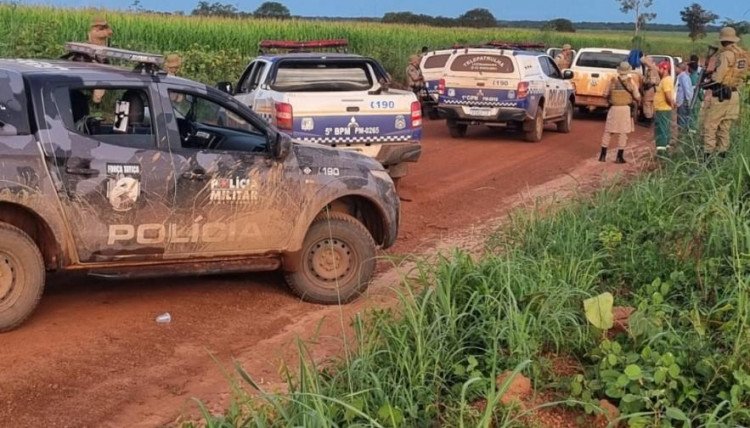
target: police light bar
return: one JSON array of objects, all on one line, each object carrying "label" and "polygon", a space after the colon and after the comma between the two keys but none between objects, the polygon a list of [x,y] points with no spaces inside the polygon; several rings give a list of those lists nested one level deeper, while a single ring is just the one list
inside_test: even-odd
[{"label": "police light bar", "polygon": [[347,47],[348,43],[347,39],[321,39],[319,40],[315,40],[300,42],[302,41],[272,40],[264,40],[260,42],[259,47],[263,49],[306,49],[329,48],[336,48]]},{"label": "police light bar", "polygon": [[545,49],[545,45],[542,43],[516,42],[490,41],[486,45],[491,47],[498,48],[513,50],[541,49]]},{"label": "police light bar", "polygon": [[65,44],[66,56],[80,55],[87,56],[95,60],[100,60],[105,58],[110,59],[115,59],[139,63],[139,64],[153,66],[161,66],[164,62],[164,57],[161,55],[145,53],[110,47],[78,42],[69,42]]}]

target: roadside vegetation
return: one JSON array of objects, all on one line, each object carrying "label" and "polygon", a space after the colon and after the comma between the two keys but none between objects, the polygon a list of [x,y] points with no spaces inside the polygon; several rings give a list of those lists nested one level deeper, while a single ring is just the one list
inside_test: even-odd
[{"label": "roadside vegetation", "polygon": [[[442,257],[437,264],[422,264],[400,290],[400,304],[394,310],[374,310],[352,321],[356,337],[340,360],[319,367],[301,344],[299,366],[287,369],[288,393],[279,395],[266,391],[238,366],[244,387],[237,386],[235,399],[224,415],[203,414],[208,427],[247,426],[404,426],[415,427],[446,426],[530,426],[529,413],[542,406],[573,410],[582,418],[602,412],[602,399],[619,408],[619,420],[611,422],[634,426],[746,426],[750,424],[750,215],[750,115],[746,110],[735,135],[732,155],[705,166],[697,141],[683,141],[681,153],[627,186],[613,185],[547,214],[535,209],[513,214],[508,224],[488,239],[486,252],[477,258],[459,251]],[[509,370],[528,376],[544,404],[520,406],[504,399],[510,384]],[[567,370],[558,370],[562,361],[568,362]]]},{"label": "roadside vegetation", "polygon": [[[440,48],[459,43],[479,43],[491,40],[504,40],[518,42],[542,42],[550,46],[560,46],[564,43],[571,43],[575,48],[593,47],[631,48],[631,35],[621,32],[595,32],[563,33],[552,31],[495,28],[491,29],[441,28],[424,26],[371,23],[308,21],[296,20],[271,20],[250,18],[184,17],[106,11],[61,9],[38,6],[21,6],[14,4],[0,4],[0,57],[13,58],[55,58],[63,53],[64,43],[70,41],[85,41],[91,18],[96,14],[105,14],[114,30],[111,46],[160,53],[178,53],[183,56],[183,72],[186,77],[212,85],[219,81],[236,80],[252,58],[257,55],[259,42],[264,39],[281,39],[304,40],[327,38],[347,38],[350,44],[350,51],[373,57],[380,61],[396,79],[402,80],[408,56],[419,51],[421,47]],[[691,53],[703,54],[710,39],[692,43],[683,32],[646,34],[645,47],[651,46],[661,54],[687,56]]]}]

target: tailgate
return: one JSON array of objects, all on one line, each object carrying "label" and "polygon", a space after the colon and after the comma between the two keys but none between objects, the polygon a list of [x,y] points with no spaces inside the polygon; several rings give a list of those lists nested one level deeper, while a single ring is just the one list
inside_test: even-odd
[{"label": "tailgate", "polygon": [[445,72],[445,89],[439,97],[439,104],[491,107],[525,107],[525,100],[518,100],[517,91],[520,81],[520,74],[509,57],[499,54],[468,53],[459,55],[452,59]]},{"label": "tailgate", "polygon": [[616,75],[616,72],[609,70],[574,70],[574,75],[573,82],[576,95],[582,95],[594,97],[604,97],[608,87],[608,83],[611,78]]},{"label": "tailgate", "polygon": [[372,95],[366,92],[325,93],[287,93],[288,103],[292,105],[293,113],[293,124],[292,137],[306,141],[337,144],[342,143],[375,143],[414,141],[421,139],[421,123],[412,123],[411,108],[417,98],[410,92],[392,90],[387,93]]}]

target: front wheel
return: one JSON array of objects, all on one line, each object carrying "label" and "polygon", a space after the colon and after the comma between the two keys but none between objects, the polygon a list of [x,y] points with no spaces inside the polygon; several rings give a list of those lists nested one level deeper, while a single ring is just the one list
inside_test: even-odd
[{"label": "front wheel", "polygon": [[570,133],[572,125],[573,117],[573,107],[572,103],[568,100],[566,107],[563,117],[561,121],[557,123],[557,131],[563,133]]},{"label": "front wheel", "polygon": [[353,217],[342,213],[327,213],[319,216],[313,223],[308,231],[303,244],[302,252],[296,271],[286,273],[285,278],[292,291],[303,299],[314,303],[329,304],[345,303],[355,299],[365,291],[371,280],[375,266],[375,242],[367,229]]},{"label": "front wheel", "polygon": [[11,330],[21,324],[33,311],[37,305],[42,295],[45,281],[45,269],[42,255],[34,242],[26,233],[15,227],[0,222],[0,332]]}]

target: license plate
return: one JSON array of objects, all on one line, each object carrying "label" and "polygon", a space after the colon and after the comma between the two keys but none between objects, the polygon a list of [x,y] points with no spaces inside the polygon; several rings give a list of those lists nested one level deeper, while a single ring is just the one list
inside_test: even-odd
[{"label": "license plate", "polygon": [[468,115],[482,117],[486,117],[495,116],[497,113],[497,108],[485,107],[463,107],[464,113]]}]

